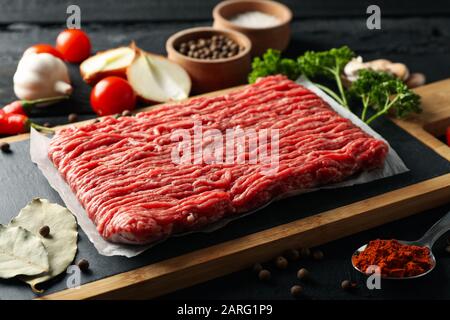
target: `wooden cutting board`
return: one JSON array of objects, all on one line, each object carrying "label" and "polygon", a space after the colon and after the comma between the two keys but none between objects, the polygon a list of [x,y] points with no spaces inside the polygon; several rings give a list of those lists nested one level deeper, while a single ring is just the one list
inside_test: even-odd
[{"label": "wooden cutting board", "polygon": [[[70,289],[57,292],[41,297],[41,299],[139,298],[150,298],[227,274],[247,267],[256,262],[268,260],[289,248],[301,246],[309,247],[318,245],[438,206],[450,201],[450,171],[438,176],[392,191],[317,214],[188,253],[85,284],[76,290]],[[423,113],[408,120],[392,120],[398,125],[444,158],[450,161],[450,148],[437,138],[443,135],[446,127],[450,125],[450,79],[420,87],[415,91],[422,96]],[[28,139],[28,134],[2,139],[5,141],[14,142]],[[209,96],[223,94],[231,89],[207,94]]]}]

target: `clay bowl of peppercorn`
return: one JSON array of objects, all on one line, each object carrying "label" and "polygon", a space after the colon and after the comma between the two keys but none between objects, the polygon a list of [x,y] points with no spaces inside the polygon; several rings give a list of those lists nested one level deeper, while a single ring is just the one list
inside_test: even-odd
[{"label": "clay bowl of peppercorn", "polygon": [[184,30],[173,35],[166,41],[166,49],[168,53],[168,58],[182,66],[190,75],[192,82],[192,92],[196,94],[214,91],[235,86],[246,83],[251,64],[250,52],[252,46],[250,40],[243,34],[230,30],[223,30],[210,27],[200,27]]},{"label": "clay bowl of peppercorn", "polygon": [[289,43],[291,34],[290,25],[293,15],[291,10],[285,5],[275,1],[259,0],[230,0],[221,2],[214,8],[213,13],[214,22],[213,25],[216,28],[227,29],[237,31],[246,35],[252,43],[252,47],[251,56],[261,56],[266,50],[270,48],[282,51],[287,48]]}]

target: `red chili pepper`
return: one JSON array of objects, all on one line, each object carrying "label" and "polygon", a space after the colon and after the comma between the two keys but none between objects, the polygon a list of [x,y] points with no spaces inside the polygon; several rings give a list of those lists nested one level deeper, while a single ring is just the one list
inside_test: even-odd
[{"label": "red chili pepper", "polygon": [[448,127],[446,133],[446,137],[448,146],[450,146],[450,127]]},{"label": "red chili pepper", "polygon": [[27,132],[29,130],[30,126],[29,120],[27,116],[20,114],[6,114],[6,113],[0,116],[0,134],[7,135],[11,135],[23,133]]},{"label": "red chili pepper", "polygon": [[5,106],[2,110],[3,110],[5,114],[16,114],[27,115],[31,108],[37,105],[41,104],[54,102],[61,101],[69,98],[67,97],[69,96],[59,96],[55,97],[47,98],[32,100],[17,100]]},{"label": "red chili pepper", "polygon": [[31,127],[35,128],[40,131],[53,132],[53,130],[47,128],[33,123],[30,120],[26,115],[18,114],[7,114],[3,112],[0,112],[0,135],[13,135],[18,134],[25,133],[29,131]]},{"label": "red chili pepper", "polygon": [[26,115],[25,108],[23,102],[19,100],[17,100],[7,105],[2,109],[5,114],[19,114]]}]

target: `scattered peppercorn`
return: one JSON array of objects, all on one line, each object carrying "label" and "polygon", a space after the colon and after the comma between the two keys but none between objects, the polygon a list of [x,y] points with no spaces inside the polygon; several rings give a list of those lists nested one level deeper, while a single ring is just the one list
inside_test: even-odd
[{"label": "scattered peppercorn", "polygon": [[77,265],[80,269],[81,271],[86,272],[89,268],[89,263],[86,259],[82,259],[78,261]]},{"label": "scattered peppercorn", "polygon": [[290,292],[293,297],[299,297],[301,294],[303,290],[303,288],[299,285],[295,285],[291,287]]},{"label": "scattered peppercorn", "polygon": [[182,54],[195,59],[211,60],[229,58],[234,56],[238,54],[239,52],[244,50],[244,47],[240,46],[233,40],[223,35],[215,35],[210,38],[201,38],[182,43],[178,46],[177,50]]},{"label": "scattered peppercorn", "polygon": [[71,123],[77,122],[78,118],[78,115],[74,113],[72,113],[68,115],[68,122]]},{"label": "scattered peppercorn", "polygon": [[317,250],[315,251],[314,251],[312,255],[315,260],[322,260],[324,257],[324,255],[322,251],[321,250]]},{"label": "scattered peppercorn", "polygon": [[341,282],[341,288],[345,290],[348,290],[352,288],[352,285],[350,280],[345,280]]},{"label": "scattered peppercorn", "polygon": [[300,255],[299,251],[295,249],[292,249],[285,252],[285,256],[286,256],[288,260],[293,261],[295,261],[299,259]]},{"label": "scattered peppercorn", "polygon": [[286,269],[288,266],[288,262],[286,258],[282,256],[278,256],[275,260],[275,264],[277,268],[282,269]]},{"label": "scattered peppercorn", "polygon": [[297,274],[297,278],[301,280],[304,280],[308,278],[310,274],[308,270],[306,268],[302,268],[298,270]]},{"label": "scattered peppercorn", "polygon": [[122,116],[127,117],[132,116],[132,112],[129,110],[125,110],[122,112]]},{"label": "scattered peppercorn", "polygon": [[257,264],[254,264],[252,269],[253,269],[254,272],[259,273],[262,269],[263,271],[263,268],[261,264],[259,263],[255,263]]},{"label": "scattered peppercorn", "polygon": [[260,270],[258,274],[258,278],[262,281],[266,281],[270,280],[271,276],[271,274],[269,270],[263,269],[261,270]]},{"label": "scattered peppercorn", "polygon": [[5,153],[9,153],[11,151],[10,146],[10,144],[6,142],[0,142],[0,147],[1,151]]},{"label": "scattered peppercorn", "polygon": [[302,248],[301,247],[300,252],[301,257],[305,258],[310,256],[311,254],[311,252],[309,248]]},{"label": "scattered peppercorn", "polygon": [[43,226],[39,229],[39,234],[43,237],[45,238],[46,237],[50,234],[50,230],[49,226],[45,225]]}]

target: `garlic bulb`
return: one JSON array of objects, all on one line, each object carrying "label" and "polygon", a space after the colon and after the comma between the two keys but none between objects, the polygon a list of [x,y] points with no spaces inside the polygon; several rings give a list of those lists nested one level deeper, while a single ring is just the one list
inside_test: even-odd
[{"label": "garlic bulb", "polygon": [[17,97],[22,100],[33,100],[53,97],[71,94],[73,89],[71,85],[68,70],[65,64],[62,60],[47,53],[30,53],[24,55],[19,62],[16,72],[13,77],[14,85],[14,91]]}]

